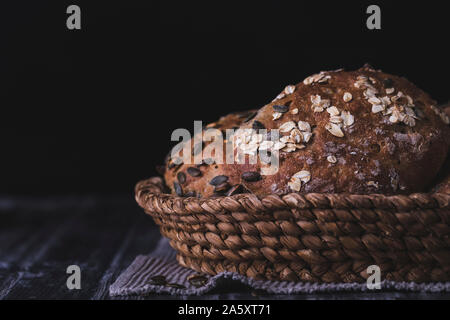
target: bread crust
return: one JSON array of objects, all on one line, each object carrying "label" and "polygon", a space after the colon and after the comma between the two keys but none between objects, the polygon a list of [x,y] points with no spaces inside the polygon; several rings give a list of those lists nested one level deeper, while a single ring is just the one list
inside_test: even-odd
[{"label": "bread crust", "polygon": [[[220,129],[234,128],[248,129],[261,124],[268,130],[278,129],[292,120],[297,126],[299,121],[306,121],[311,127],[311,137],[307,142],[302,141],[304,148],[289,152],[279,151],[280,165],[278,172],[272,175],[261,175],[260,179],[246,181],[242,176],[247,172],[261,173],[265,164],[259,160],[256,164],[218,164],[197,166],[201,174],[194,177],[187,173],[188,164],[174,167],[169,163],[164,176],[168,186],[174,191],[174,184],[179,183],[177,175],[187,175],[181,186],[183,195],[210,196],[224,194],[233,186],[239,186],[240,191],[248,191],[260,196],[271,194],[284,194],[295,191],[301,192],[369,194],[373,193],[392,194],[407,194],[427,190],[445,161],[448,152],[450,137],[448,119],[429,96],[406,79],[379,71],[366,66],[358,70],[349,72],[341,70],[326,72],[311,76],[295,86],[288,86],[275,100],[259,109],[252,119],[245,122],[249,115],[233,114],[226,116],[210,126]],[[227,185],[220,188],[209,183],[215,176],[227,176]],[[300,172],[308,172],[310,177],[301,181],[299,187],[294,177]],[[285,110],[275,106],[287,107],[287,112],[276,115],[277,110]]]}]

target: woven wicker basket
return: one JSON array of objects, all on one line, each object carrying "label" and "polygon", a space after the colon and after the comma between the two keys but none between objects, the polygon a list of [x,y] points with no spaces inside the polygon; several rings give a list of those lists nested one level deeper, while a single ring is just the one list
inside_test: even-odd
[{"label": "woven wicker basket", "polygon": [[166,189],[161,178],[152,178],[139,182],[136,186],[136,201],[154,220],[160,227],[161,233],[170,240],[171,246],[177,250],[177,259],[181,265],[211,275],[226,271],[236,272],[257,279],[317,282],[363,282],[367,277],[367,267],[374,264],[380,266],[383,279],[398,281],[433,282],[450,280],[450,195],[438,193],[386,196],[377,194],[367,195],[321,194],[316,193],[304,194],[293,193],[282,196],[270,195],[261,199],[252,194],[242,194],[226,197],[217,197],[202,199],[178,197],[164,193]]}]

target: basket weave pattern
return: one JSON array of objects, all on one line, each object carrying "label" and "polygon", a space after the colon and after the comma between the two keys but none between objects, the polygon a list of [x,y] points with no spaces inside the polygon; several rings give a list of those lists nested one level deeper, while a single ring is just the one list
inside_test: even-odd
[{"label": "basket weave pattern", "polygon": [[441,193],[386,196],[377,194],[368,195],[321,194],[315,193],[305,194],[291,193],[283,196],[271,195],[261,198],[251,194],[242,194],[231,196],[200,199],[179,197],[164,193],[165,188],[162,178],[156,177],[139,182],[135,189],[137,202],[154,220],[160,227],[161,233],[170,240],[171,246],[177,250],[177,259],[181,265],[211,275],[227,270],[258,279],[317,282],[364,282],[367,277],[366,268],[374,264],[380,266],[383,279],[395,281],[410,281],[419,282],[450,281],[450,195]]}]

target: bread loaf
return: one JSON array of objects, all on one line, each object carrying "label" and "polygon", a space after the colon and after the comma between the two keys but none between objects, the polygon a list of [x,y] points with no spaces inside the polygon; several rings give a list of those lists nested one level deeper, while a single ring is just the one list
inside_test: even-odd
[{"label": "bread loaf", "polygon": [[[322,72],[309,77],[299,84],[287,86],[273,101],[254,112],[231,114],[208,126],[222,130],[230,128],[239,129],[234,138],[241,139],[233,146],[237,151],[250,153],[263,149],[277,153],[279,157],[279,167],[275,174],[267,174],[268,164],[260,158],[253,164],[248,160],[243,164],[188,164],[174,165],[173,159],[167,159],[164,177],[167,184],[177,195],[204,197],[218,195],[230,195],[242,192],[251,192],[259,196],[300,192],[369,194],[373,193],[392,194],[405,194],[427,190],[445,161],[449,149],[450,137],[449,118],[428,95],[404,78],[392,75],[365,66],[359,70],[347,72],[342,70]],[[245,129],[279,129],[279,140],[273,141],[263,134],[254,137],[258,132],[248,134]]]}]

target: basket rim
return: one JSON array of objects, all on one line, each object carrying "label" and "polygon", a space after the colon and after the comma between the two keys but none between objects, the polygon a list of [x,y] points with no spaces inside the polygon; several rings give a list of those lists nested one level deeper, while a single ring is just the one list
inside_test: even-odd
[{"label": "basket rim", "polygon": [[135,199],[141,207],[147,210],[165,213],[188,214],[206,212],[215,213],[227,211],[236,212],[249,212],[253,213],[296,208],[301,209],[393,209],[399,211],[407,211],[417,209],[450,208],[450,194],[433,192],[429,193],[414,193],[407,195],[361,194],[339,193],[303,193],[294,192],[282,195],[275,194],[263,196],[246,193],[229,196],[217,196],[201,198],[189,197],[182,197],[164,192],[165,184],[161,177],[152,177],[138,182],[135,187]]}]

